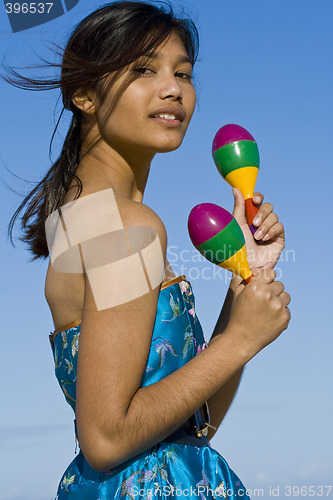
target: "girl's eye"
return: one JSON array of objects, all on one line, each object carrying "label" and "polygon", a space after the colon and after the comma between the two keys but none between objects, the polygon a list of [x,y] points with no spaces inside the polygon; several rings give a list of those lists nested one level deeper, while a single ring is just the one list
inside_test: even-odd
[{"label": "girl's eye", "polygon": [[192,80],[192,75],[191,73],[183,72],[178,72],[177,71],[176,76],[182,79]]},{"label": "girl's eye", "polygon": [[153,74],[153,70],[147,67],[137,67],[139,68],[135,68],[134,71],[135,72],[142,75],[148,75]]}]

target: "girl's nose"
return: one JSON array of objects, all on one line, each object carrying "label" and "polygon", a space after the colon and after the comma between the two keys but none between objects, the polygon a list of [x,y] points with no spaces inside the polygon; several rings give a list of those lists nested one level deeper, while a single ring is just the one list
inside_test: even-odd
[{"label": "girl's nose", "polygon": [[173,75],[168,75],[161,78],[160,87],[159,91],[161,99],[172,99],[178,101],[182,101],[183,97],[183,93],[182,88],[177,78]]}]

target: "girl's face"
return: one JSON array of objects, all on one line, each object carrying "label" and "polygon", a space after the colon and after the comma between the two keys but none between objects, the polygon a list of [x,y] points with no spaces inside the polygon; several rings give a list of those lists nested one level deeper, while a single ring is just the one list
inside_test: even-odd
[{"label": "girl's face", "polygon": [[[134,153],[153,156],[156,152],[167,152],[177,149],[181,144],[195,108],[196,100],[196,94],[191,77],[192,67],[183,43],[177,34],[172,33],[165,43],[160,46],[144,63],[137,61],[128,67],[118,80],[106,91],[105,97],[97,96],[96,109],[96,115],[99,131],[104,141],[121,153],[122,150],[128,154]],[[117,93],[131,75],[136,78],[126,89],[116,103],[114,109],[109,112]]]}]

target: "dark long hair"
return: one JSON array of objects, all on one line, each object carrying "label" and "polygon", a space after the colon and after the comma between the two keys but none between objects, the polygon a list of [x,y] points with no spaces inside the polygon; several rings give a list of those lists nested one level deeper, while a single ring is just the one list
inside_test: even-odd
[{"label": "dark long hair", "polygon": [[[7,82],[19,88],[27,90],[46,90],[61,88],[63,107],[51,139],[50,148],[60,120],[65,109],[71,111],[73,115],[60,155],[44,177],[24,199],[11,218],[8,228],[8,234],[13,244],[13,228],[21,212],[25,209],[21,218],[21,228],[24,235],[19,239],[28,244],[34,260],[47,257],[49,253],[45,233],[45,219],[60,206],[72,180],[76,182],[76,199],[82,193],[82,182],[76,174],[77,167],[82,157],[81,111],[72,103],[72,96],[80,89],[85,91],[98,89],[107,74],[120,71],[139,58],[147,55],[161,44],[173,31],[179,35],[188,53],[192,66],[196,62],[198,51],[198,32],[193,22],[189,19],[180,19],[175,16],[171,5],[165,2],[159,7],[148,3],[126,0],[106,4],[83,19],[73,30],[64,50],[58,46],[55,52],[63,58],[61,64],[50,63],[44,60],[46,67],[61,67],[60,79],[34,79],[20,75],[14,70],[10,68],[11,77],[0,75]],[[89,150],[96,145],[91,143]]]}]

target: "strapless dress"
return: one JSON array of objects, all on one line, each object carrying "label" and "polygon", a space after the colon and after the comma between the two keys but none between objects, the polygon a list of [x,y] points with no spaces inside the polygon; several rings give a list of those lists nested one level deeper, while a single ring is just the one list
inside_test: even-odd
[{"label": "strapless dress", "polygon": [[[95,471],[88,463],[80,449],[65,471],[59,483],[56,500],[102,500],[121,499],[142,500],[179,498],[186,499],[193,497],[202,500],[217,498],[232,499],[238,498],[247,499],[246,488],[219,452],[212,448],[207,439],[201,442],[200,438],[190,439],[175,439],[171,438],[159,443],[127,461],[106,472]],[[162,379],[178,369],[207,347],[201,326],[195,311],[195,301],[191,285],[185,276],[180,276],[162,284],[159,294],[155,321],[147,364],[139,387],[147,386]],[[55,373],[66,400],[75,412],[77,367],[80,332],[80,319],[78,321],[50,334],[50,340],[55,363]]]}]

